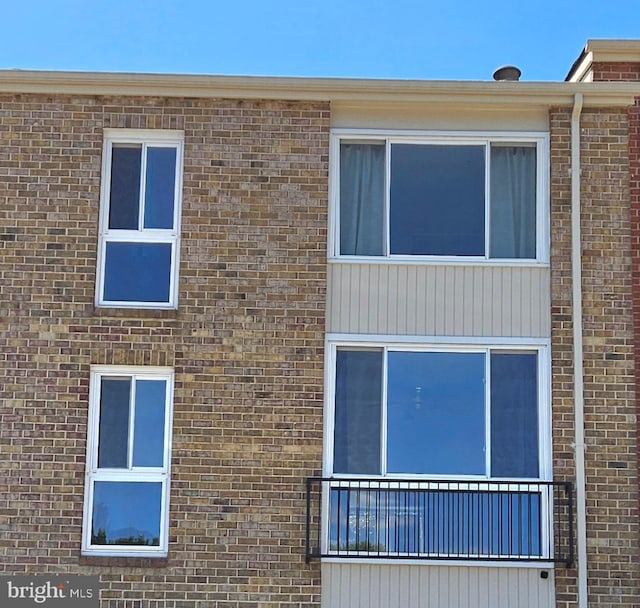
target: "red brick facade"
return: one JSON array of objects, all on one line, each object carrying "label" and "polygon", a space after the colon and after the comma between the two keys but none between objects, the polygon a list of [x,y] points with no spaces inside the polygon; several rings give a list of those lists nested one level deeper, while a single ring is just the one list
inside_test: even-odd
[{"label": "red brick facade", "polygon": [[640,81],[640,63],[636,62],[598,62],[593,64],[592,71],[593,82],[612,81],[610,82],[621,81]]}]

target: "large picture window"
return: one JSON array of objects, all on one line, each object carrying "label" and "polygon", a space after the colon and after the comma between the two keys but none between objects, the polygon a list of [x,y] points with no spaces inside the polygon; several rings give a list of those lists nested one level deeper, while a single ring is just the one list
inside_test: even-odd
[{"label": "large picture window", "polygon": [[172,371],[164,368],[126,368],[107,367],[94,369],[91,374],[89,432],[83,542],[83,551],[87,554],[114,555],[167,555],[167,535],[170,448],[173,377]]},{"label": "large picture window", "polygon": [[328,550],[401,554],[485,556],[489,559],[527,556],[541,558],[545,544],[543,519],[548,516],[548,492],[542,485],[549,473],[548,406],[545,394],[546,346],[425,347],[357,344],[335,344],[330,350],[333,362],[332,413],[328,441],[326,474],[333,478],[328,503]]},{"label": "large picture window", "polygon": [[333,474],[463,476],[536,479],[540,477],[538,362],[538,351],[506,351],[498,349],[485,349],[478,351],[411,351],[386,348],[352,348],[344,346],[335,350],[335,394],[333,460]]},{"label": "large picture window", "polygon": [[176,307],[178,265],[178,247],[182,167],[182,135],[176,132],[156,131],[134,131],[112,130],[105,133],[100,231],[99,264],[97,287],[97,304],[103,306]]},{"label": "large picture window", "polygon": [[532,137],[523,139],[499,137],[468,138],[452,137],[445,139],[377,136],[365,139],[337,135],[333,152],[339,159],[334,177],[339,185],[334,194],[339,212],[335,214],[334,252],[341,256],[404,257],[408,256],[451,257],[504,260],[540,260],[543,254],[543,172],[540,164],[544,138]]}]

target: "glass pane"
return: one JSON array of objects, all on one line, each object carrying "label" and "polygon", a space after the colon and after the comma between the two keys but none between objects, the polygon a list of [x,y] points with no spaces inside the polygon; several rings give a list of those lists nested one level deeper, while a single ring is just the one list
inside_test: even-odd
[{"label": "glass pane", "polygon": [[146,302],[168,302],[170,297],[171,251],[171,243],[139,243],[107,242],[106,247],[105,276],[104,285],[104,300],[109,301]]},{"label": "glass pane", "polygon": [[350,551],[364,551],[374,555],[395,554],[411,554],[459,557],[538,556],[542,554],[540,511],[541,496],[539,492],[526,491],[498,492],[475,490],[429,490],[347,489],[331,489],[330,500],[330,550],[339,552]]},{"label": "glass pane", "polygon": [[345,255],[384,255],[384,223],[385,147],[383,143],[378,144],[342,143],[340,149],[340,254]]},{"label": "glass pane", "polygon": [[335,473],[368,474],[379,474],[381,470],[381,406],[383,350],[349,350],[339,349],[337,352],[334,445],[334,463],[333,468]]},{"label": "glass pane", "polygon": [[127,457],[128,453],[129,415],[131,380],[127,378],[108,378],[104,377],[101,379],[98,459],[98,468],[124,468],[128,466]]},{"label": "glass pane", "polygon": [[172,229],[174,224],[174,205],[176,162],[176,149],[164,147],[147,147],[147,160],[145,190],[144,228],[153,229]]},{"label": "glass pane", "polygon": [[444,475],[485,474],[485,355],[480,353],[390,352],[388,356],[387,450],[388,472],[396,473],[440,474]]},{"label": "glass pane", "polygon": [[136,380],[134,431],[133,458],[133,466],[140,467],[162,467],[164,458],[164,437],[166,390],[166,381],[152,380]]},{"label": "glass pane", "polygon": [[492,146],[490,170],[491,175],[490,230],[490,258],[517,258],[534,259],[536,255],[536,147]]},{"label": "glass pane", "polygon": [[485,166],[483,146],[457,146],[393,144],[391,156],[390,246],[392,254],[479,256],[485,256]]},{"label": "glass pane", "polygon": [[136,545],[159,546],[162,492],[162,482],[111,482],[97,481],[94,485],[91,543],[95,545]]},{"label": "glass pane", "polygon": [[539,478],[538,440],[538,418],[537,357],[536,353],[491,353],[491,476],[510,478]]},{"label": "glass pane", "polygon": [[114,144],[112,148],[109,218],[109,228],[135,230],[139,229],[139,210],[140,188],[141,156],[142,146],[133,144]]}]

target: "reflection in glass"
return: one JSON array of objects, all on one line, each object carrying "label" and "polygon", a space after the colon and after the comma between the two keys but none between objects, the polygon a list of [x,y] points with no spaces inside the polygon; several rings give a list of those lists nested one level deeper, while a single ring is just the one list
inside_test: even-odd
[{"label": "reflection in glass", "polygon": [[172,147],[148,147],[147,152],[147,160],[145,190],[144,229],[169,229],[173,228],[174,214],[175,176],[176,160],[176,149]]},{"label": "reflection in glass", "polygon": [[164,435],[166,388],[166,381],[150,380],[136,380],[136,387],[133,456],[133,466],[140,467],[162,467],[164,458]]},{"label": "reflection in glass", "polygon": [[393,144],[391,156],[390,215],[390,254],[485,256],[485,146],[457,145],[431,145]]},{"label": "reflection in glass", "polygon": [[94,486],[91,545],[136,545],[159,546],[162,487],[162,483],[95,481]]},{"label": "reflection in glass", "polygon": [[387,471],[393,473],[440,474],[446,475],[484,474],[486,470],[485,457],[485,353],[419,352],[388,352]]},{"label": "reflection in glass", "polygon": [[375,554],[414,554],[440,556],[470,557],[542,556],[541,523],[541,494],[537,491],[494,492],[479,490],[442,490],[332,489],[330,496],[329,517],[329,547],[331,551],[362,551]]},{"label": "reflection in glass", "polygon": [[140,181],[142,146],[134,144],[114,144],[112,148],[110,193],[108,229],[115,229],[138,230],[140,189]]},{"label": "reflection in glass", "polygon": [[109,301],[152,302],[168,302],[170,294],[170,279],[172,248],[170,243],[147,243],[107,242],[106,247],[106,254],[104,288],[104,300]]},{"label": "reflection in glass", "polygon": [[131,380],[127,378],[112,378],[104,377],[101,379],[98,459],[98,468],[126,468],[128,464],[127,459],[128,449],[129,415]]}]

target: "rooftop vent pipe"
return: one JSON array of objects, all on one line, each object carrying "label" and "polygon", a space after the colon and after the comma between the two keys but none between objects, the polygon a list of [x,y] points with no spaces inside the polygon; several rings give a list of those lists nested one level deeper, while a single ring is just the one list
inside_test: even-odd
[{"label": "rooftop vent pipe", "polygon": [[514,66],[504,66],[497,69],[493,74],[494,80],[499,81],[518,81],[521,75],[521,70]]}]

